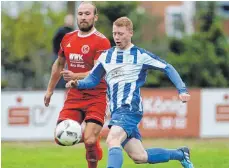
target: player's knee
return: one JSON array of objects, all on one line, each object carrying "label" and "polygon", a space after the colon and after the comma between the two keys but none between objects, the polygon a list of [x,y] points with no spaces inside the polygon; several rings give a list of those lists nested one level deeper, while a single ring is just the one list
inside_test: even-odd
[{"label": "player's knee", "polygon": [[142,152],[138,153],[128,153],[129,156],[136,164],[140,164],[147,163],[147,153],[145,152]]},{"label": "player's knee", "polygon": [[97,140],[95,136],[87,136],[89,137],[84,137],[84,141],[85,145],[95,145],[96,144],[96,140]]},{"label": "player's knee", "polygon": [[120,140],[119,140],[115,138],[111,139],[113,138],[107,138],[106,143],[109,148],[120,146],[121,143]]}]

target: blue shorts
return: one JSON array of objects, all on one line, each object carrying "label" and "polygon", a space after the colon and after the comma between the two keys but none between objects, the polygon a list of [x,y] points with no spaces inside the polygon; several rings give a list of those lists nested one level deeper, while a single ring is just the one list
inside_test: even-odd
[{"label": "blue shorts", "polygon": [[122,127],[127,134],[127,136],[126,140],[122,143],[122,147],[124,147],[127,142],[132,138],[135,138],[141,140],[141,136],[138,127],[138,125],[142,118],[142,112],[138,113],[131,112],[130,110],[126,109],[124,111],[124,109],[113,113],[111,116],[111,119],[109,124],[109,128],[114,125],[116,125]]}]

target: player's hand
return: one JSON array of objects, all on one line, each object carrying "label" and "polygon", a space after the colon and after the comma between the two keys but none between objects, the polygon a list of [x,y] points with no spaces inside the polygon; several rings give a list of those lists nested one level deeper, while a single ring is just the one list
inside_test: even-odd
[{"label": "player's hand", "polygon": [[51,97],[53,93],[54,92],[51,92],[47,91],[44,98],[44,103],[46,107],[48,107],[51,99]]},{"label": "player's hand", "polygon": [[67,82],[65,86],[67,88],[76,88],[77,86],[77,80],[71,80]]},{"label": "player's hand", "polygon": [[75,79],[75,75],[72,71],[64,69],[60,72],[61,76],[62,74],[64,79],[66,81],[74,80]]},{"label": "player's hand", "polygon": [[188,102],[190,100],[191,96],[187,93],[183,93],[179,94],[179,99],[184,103]]}]

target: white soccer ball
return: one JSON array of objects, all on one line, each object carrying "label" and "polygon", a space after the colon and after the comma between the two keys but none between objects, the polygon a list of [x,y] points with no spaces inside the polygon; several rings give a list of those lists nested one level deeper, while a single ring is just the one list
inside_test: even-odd
[{"label": "white soccer ball", "polygon": [[57,141],[62,145],[67,146],[71,146],[77,143],[81,140],[82,134],[82,130],[81,125],[77,122],[73,120],[69,119],[61,121],[56,127],[55,134],[55,136]]}]

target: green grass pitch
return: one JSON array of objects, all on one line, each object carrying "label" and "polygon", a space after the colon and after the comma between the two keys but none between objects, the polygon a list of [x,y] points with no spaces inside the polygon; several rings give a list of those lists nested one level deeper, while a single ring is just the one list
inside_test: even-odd
[{"label": "green grass pitch", "polygon": [[[56,145],[54,142],[2,142],[1,145],[2,168],[87,168],[85,157],[85,152],[84,145],[80,144],[70,147],[64,147]],[[154,147],[160,147],[173,148],[185,145],[189,146],[191,149],[191,158],[194,164],[195,168],[229,168],[229,139],[204,139],[200,140],[196,139],[147,139],[143,140],[145,148]],[[154,165],[147,164],[143,165],[135,165],[132,160],[131,161],[125,153],[124,155],[124,163],[122,168],[180,168],[182,167],[179,162],[175,161]],[[99,164],[99,168],[106,168],[107,156],[107,151],[106,145],[103,140],[102,145],[104,149],[104,155],[103,159]]]}]

